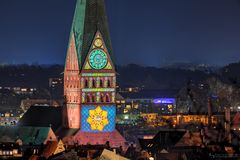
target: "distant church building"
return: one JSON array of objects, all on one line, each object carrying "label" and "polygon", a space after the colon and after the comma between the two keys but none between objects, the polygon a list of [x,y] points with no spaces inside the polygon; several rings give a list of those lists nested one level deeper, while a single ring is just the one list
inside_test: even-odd
[{"label": "distant church building", "polygon": [[106,15],[105,10],[104,0],[77,0],[76,8],[71,30],[70,35],[64,72],[64,95],[66,103],[64,111],[64,126],[67,128],[80,130],[73,136],[65,137],[65,141],[69,143],[90,144],[105,144],[108,140],[112,146],[116,147],[124,144],[125,140],[115,129],[116,109],[115,101],[116,93],[116,73],[113,60],[113,56]]}]

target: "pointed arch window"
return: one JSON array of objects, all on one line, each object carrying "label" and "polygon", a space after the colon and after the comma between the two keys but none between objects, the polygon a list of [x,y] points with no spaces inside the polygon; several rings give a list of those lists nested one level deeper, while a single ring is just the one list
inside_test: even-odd
[{"label": "pointed arch window", "polygon": [[92,88],[96,88],[96,83],[95,79],[92,79]]},{"label": "pointed arch window", "polygon": [[88,88],[88,80],[86,78],[85,83],[85,88]]},{"label": "pointed arch window", "polygon": [[95,96],[94,95],[90,96],[92,97],[91,100],[92,98],[92,103],[93,103],[97,102],[95,100]]},{"label": "pointed arch window", "polygon": [[103,88],[103,81],[104,80],[100,79],[100,88]]},{"label": "pointed arch window", "polygon": [[107,87],[110,88],[111,86],[111,82],[108,78],[107,83]]},{"label": "pointed arch window", "polygon": [[86,95],[86,102],[89,103],[90,103],[90,95]]},{"label": "pointed arch window", "polygon": [[101,94],[100,101],[103,102],[104,102],[104,96],[105,95]]},{"label": "pointed arch window", "polygon": [[106,96],[106,102],[109,103],[110,101],[110,97],[108,93]]}]

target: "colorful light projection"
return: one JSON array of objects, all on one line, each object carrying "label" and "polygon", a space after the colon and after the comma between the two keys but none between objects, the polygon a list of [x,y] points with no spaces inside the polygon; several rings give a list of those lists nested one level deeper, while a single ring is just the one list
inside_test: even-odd
[{"label": "colorful light projection", "polygon": [[81,90],[84,92],[113,92],[116,90],[113,88],[85,88]]},{"label": "colorful light projection", "polygon": [[93,69],[103,69],[107,64],[107,57],[104,51],[100,49],[96,49],[94,50],[90,53],[89,63],[90,65]]},{"label": "colorful light projection", "polygon": [[102,131],[107,124],[109,123],[108,120],[108,112],[103,110],[102,109],[99,105],[97,108],[93,110],[89,110],[89,116],[87,120],[88,123],[90,124],[91,130],[95,130]]},{"label": "colorful light projection", "polygon": [[110,132],[114,131],[115,127],[116,110],[115,106],[82,106],[81,119],[81,131],[86,132]]},{"label": "colorful light projection", "polygon": [[156,98],[158,99],[154,99],[153,102],[153,103],[158,104],[175,104],[175,99],[173,98]]},{"label": "colorful light projection", "polygon": [[115,76],[115,74],[113,73],[83,73],[82,76],[86,76],[95,77],[102,77]]}]

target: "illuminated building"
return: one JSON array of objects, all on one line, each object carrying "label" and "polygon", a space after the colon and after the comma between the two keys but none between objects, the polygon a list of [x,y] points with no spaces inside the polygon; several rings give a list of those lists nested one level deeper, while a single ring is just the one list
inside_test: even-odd
[{"label": "illuminated building", "polygon": [[49,86],[50,88],[54,88],[61,87],[63,83],[63,79],[61,78],[49,78]]},{"label": "illuminated building", "polygon": [[[118,112],[129,113],[138,113],[136,114],[145,113],[149,113],[170,114],[175,114],[176,112],[176,99],[174,98],[177,93],[177,91],[173,90],[142,90],[138,92],[122,92],[120,93],[123,98],[124,96],[124,103],[122,103],[122,100],[117,100],[117,102]],[[120,107],[121,105],[121,109],[119,109]],[[125,104],[125,106],[122,105]]]},{"label": "illuminated building", "polygon": [[21,150],[20,145],[15,143],[1,143],[0,146],[0,158],[3,159],[8,159],[13,158],[11,159],[18,158],[19,158],[23,156],[23,154]]},{"label": "illuminated building", "polygon": [[13,112],[11,110],[10,112],[0,113],[0,126],[11,126],[16,125],[22,116],[23,115],[22,111],[17,111]]},{"label": "illuminated building", "polygon": [[49,78],[49,87],[51,95],[51,98],[54,99],[62,99],[63,89],[63,78],[61,77],[57,78]]},{"label": "illuminated building", "polygon": [[179,124],[195,123],[199,123],[199,124],[201,123],[205,125],[208,125],[209,121],[212,121],[210,122],[215,125],[219,122],[219,117],[217,115],[213,115],[211,118],[211,120],[210,120],[209,120],[209,116],[207,115],[202,115],[198,114],[200,115],[177,115],[176,123]]},{"label": "illuminated building", "polygon": [[107,20],[105,10],[104,0],[77,0],[76,8],[71,30],[64,72],[64,95],[66,103],[64,122],[64,126],[71,129],[79,129],[78,133],[71,137],[65,137],[65,142],[69,143],[73,143],[71,138],[80,143],[81,144],[105,144],[108,140],[112,146],[117,146],[124,145],[124,138],[115,130],[116,108],[116,73],[112,56],[112,50],[108,28]]}]

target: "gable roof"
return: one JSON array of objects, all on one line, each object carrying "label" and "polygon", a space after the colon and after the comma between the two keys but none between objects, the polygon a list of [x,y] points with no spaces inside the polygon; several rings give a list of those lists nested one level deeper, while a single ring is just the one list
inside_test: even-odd
[{"label": "gable roof", "polygon": [[58,141],[49,141],[43,151],[43,153],[42,153],[45,158],[48,159],[50,156],[58,154],[64,151],[65,151],[64,145],[62,141],[60,140],[61,141],[56,142]]}]

